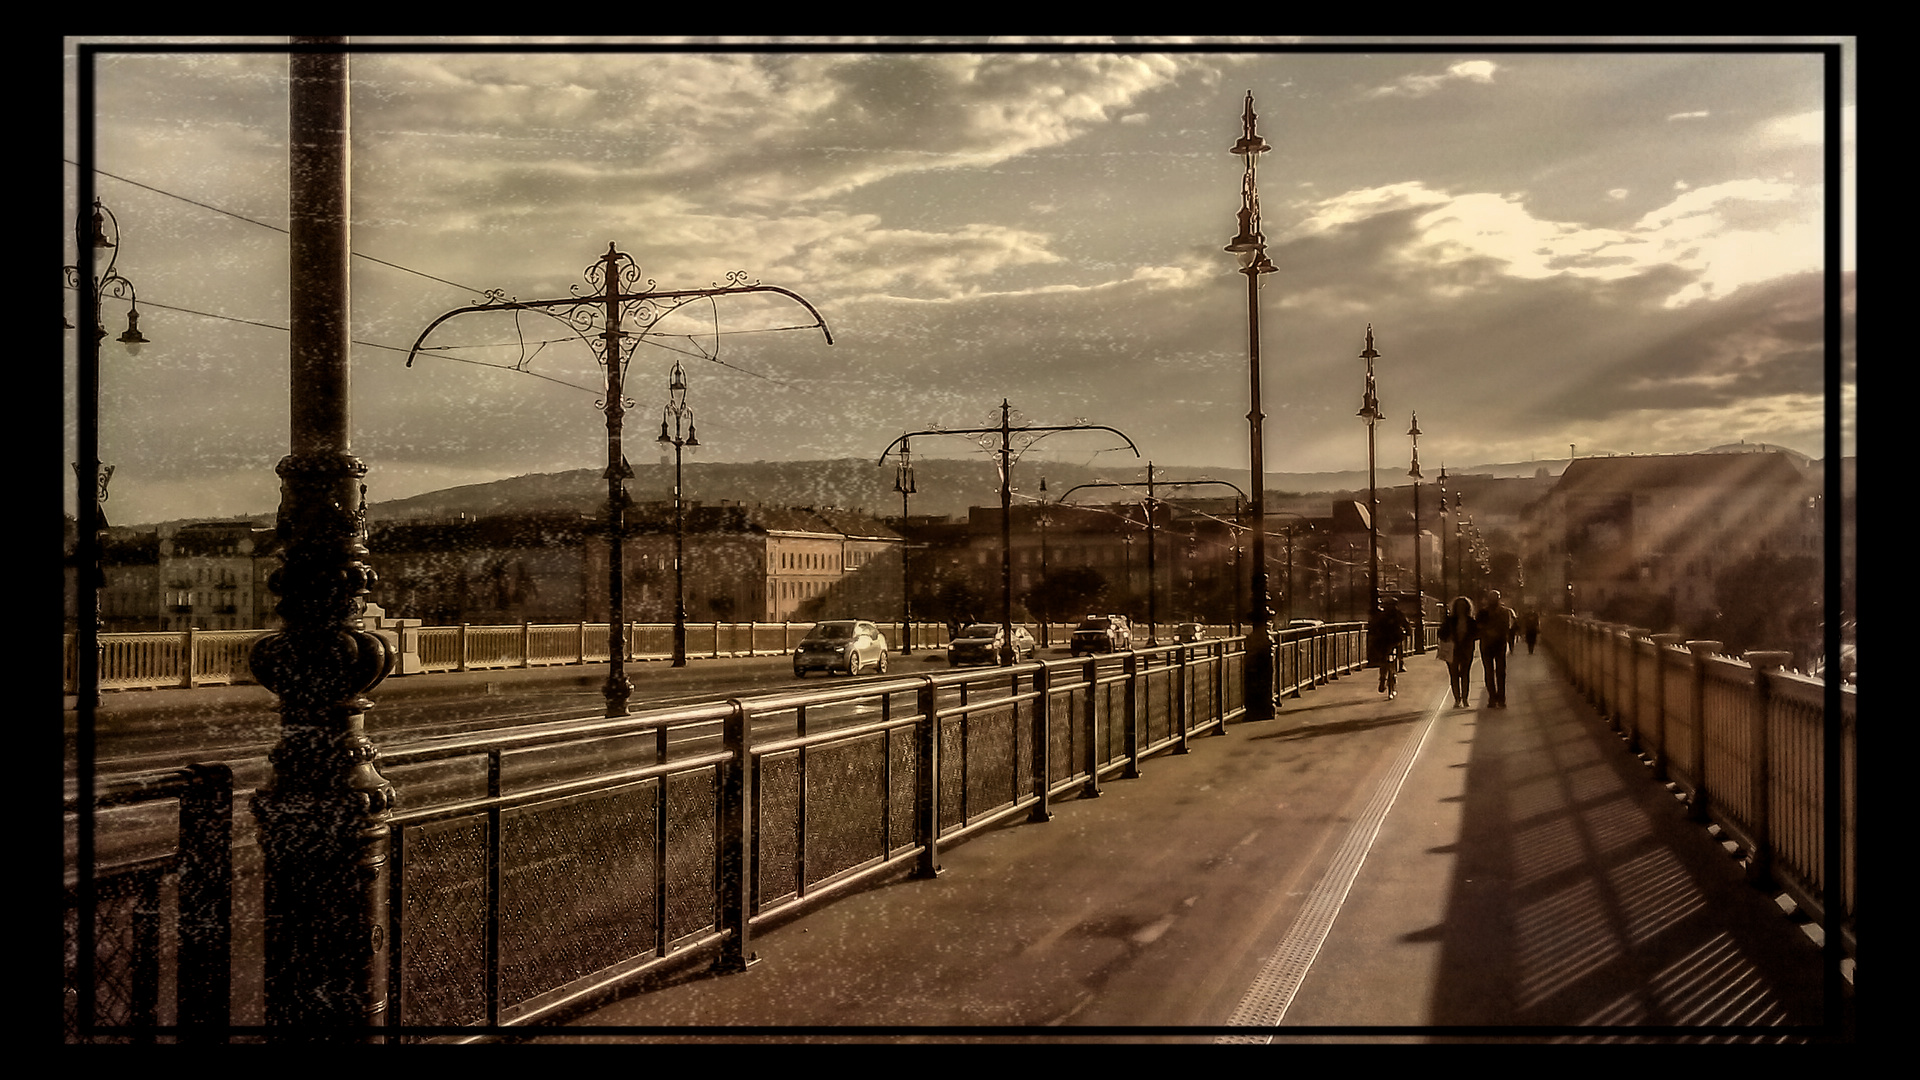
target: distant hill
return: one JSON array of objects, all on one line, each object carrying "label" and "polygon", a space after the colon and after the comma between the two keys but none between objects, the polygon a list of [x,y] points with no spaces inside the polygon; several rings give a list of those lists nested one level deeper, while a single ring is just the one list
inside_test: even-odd
[{"label": "distant hill", "polygon": [[[901,513],[893,464],[881,467],[870,460],[837,459],[798,462],[682,463],[686,497],[690,502],[839,507],[887,518]],[[398,520],[507,513],[573,511],[598,516],[605,505],[606,483],[596,468],[528,475],[369,504],[370,520]],[[984,456],[979,459],[915,459],[915,490],[906,507],[911,514],[962,517],[974,506],[998,506],[1000,490],[997,463]],[[1059,499],[1077,486],[1101,481],[1142,485],[1137,489],[1097,488],[1074,493],[1073,502],[1111,502],[1145,495],[1146,461],[1096,468],[1049,462],[1043,475],[1048,489],[1040,493],[1041,469],[1015,464],[1015,502]],[[1247,471],[1155,465],[1156,494],[1172,499],[1230,497],[1234,491],[1220,483],[1179,488],[1180,481],[1218,480],[1251,494]],[[1366,470],[1268,474],[1267,491],[1278,498],[1365,490]],[[672,497],[670,466],[638,465],[627,489],[636,503],[667,501]],[[1557,476],[1565,461],[1449,467],[1450,475],[1504,478],[1533,476],[1541,469]],[[1381,469],[1376,482],[1382,490],[1407,485],[1403,468]]]},{"label": "distant hill", "polygon": [[[833,459],[808,461],[735,463],[685,462],[682,469],[689,502],[834,507],[862,511],[880,518],[897,516],[902,508],[892,461],[881,467],[869,459]],[[597,468],[526,475],[373,503],[367,507],[370,520],[387,521],[533,512],[575,512],[598,517],[605,512],[606,484]],[[907,506],[913,516],[964,517],[972,506],[998,506],[999,478],[995,460],[983,455],[968,459],[917,458],[914,463],[916,489]],[[1078,485],[1102,481],[1144,485],[1147,461],[1117,459],[1099,468],[1058,463],[1014,465],[1015,502],[1057,501]],[[1327,501],[1366,489],[1365,469],[1332,472],[1267,474],[1270,508],[1323,513]],[[1169,499],[1230,497],[1232,489],[1216,484],[1180,489],[1179,481],[1219,480],[1250,493],[1247,470],[1155,465],[1159,495]],[[1467,481],[1558,476],[1567,466],[1566,458],[1446,467],[1449,475]],[[671,465],[638,463],[627,490],[636,503],[668,501],[672,495]],[[1709,453],[1783,451],[1804,468],[1817,468],[1820,462],[1783,446],[1737,443],[1700,451]],[[1146,495],[1144,486],[1133,489],[1086,490],[1073,494],[1073,502],[1113,502]],[[1403,462],[1381,466],[1376,481],[1383,492],[1408,486]],[[236,517],[271,528],[275,512]],[[1428,461],[1422,471],[1429,487],[1439,475],[1440,464]],[[1582,457],[1614,455],[1602,450]],[[153,529],[151,523],[127,528]],[[1047,491],[1038,490],[1044,475]]]}]

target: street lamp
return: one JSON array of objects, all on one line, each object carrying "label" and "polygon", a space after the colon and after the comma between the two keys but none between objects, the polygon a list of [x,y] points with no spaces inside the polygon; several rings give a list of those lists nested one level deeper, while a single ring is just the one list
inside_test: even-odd
[{"label": "street lamp", "polygon": [[908,551],[904,530],[908,521],[908,496],[916,492],[908,442],[902,441],[900,459],[897,466],[894,490],[901,495],[902,508],[901,519],[903,540],[901,548],[902,562],[902,600],[901,617],[902,655],[910,655],[912,651],[912,621],[910,599],[910,573],[908,565]]},{"label": "street lamp", "polygon": [[[101,656],[100,591],[105,585],[101,564],[102,533],[108,525],[102,508],[114,468],[99,462],[100,343],[106,335],[101,307],[108,296],[128,301],[128,329],[117,339],[133,354],[147,341],[138,331],[134,284],[116,271],[120,235],[117,219],[96,197],[91,216],[82,213],[76,221],[75,232],[79,264],[62,268],[67,288],[87,291],[79,307],[82,321],[76,347],[76,458],[72,465],[77,486],[75,570],[76,753],[81,763],[82,805],[92,805],[92,770],[87,767],[94,759]],[[78,973],[83,1012],[79,1016],[83,1029],[93,1023],[96,891],[93,869],[96,846],[95,816],[89,811],[78,815],[79,866]],[[82,177],[82,200],[91,188],[91,172]],[[100,252],[107,252],[105,268],[99,266]],[[66,329],[76,328],[62,317]]]},{"label": "street lamp", "polygon": [[[107,498],[113,466],[104,466],[98,461],[100,346],[107,334],[102,308],[107,297],[128,301],[127,329],[116,339],[134,356],[148,340],[139,332],[136,290],[132,282],[117,271],[120,232],[116,216],[96,198],[91,215],[83,215],[76,223],[76,243],[84,264],[62,267],[66,288],[86,291],[80,307],[83,326],[77,345],[78,459],[73,463],[77,485],[77,561],[81,578],[77,583],[77,616],[81,655],[94,658],[82,661],[82,672],[97,676],[98,588],[101,584],[100,533],[108,526],[101,505]],[[78,692],[84,697],[98,691],[89,679],[83,677]],[[106,267],[98,267],[101,252],[106,252]],[[64,329],[77,328],[63,318]]]},{"label": "street lamp", "polygon": [[661,431],[657,441],[674,447],[674,479],[675,537],[674,558],[675,600],[672,667],[686,666],[686,611],[684,599],[684,507],[682,477],[682,453],[684,448],[700,447],[695,431],[692,408],[686,404],[687,384],[682,366],[677,358],[670,373],[668,402],[663,408]]},{"label": "street lamp", "polygon": [[1423,539],[1420,516],[1420,482],[1422,478],[1418,455],[1418,438],[1421,433],[1417,423],[1417,413],[1413,413],[1408,434],[1412,443],[1412,457],[1409,475],[1413,480],[1415,590],[1416,596],[1415,653],[1424,653],[1424,584],[1422,555]]},{"label": "street lamp", "polygon": [[999,424],[994,427],[963,429],[931,429],[903,434],[887,447],[879,459],[881,466],[896,445],[904,447],[913,436],[939,434],[974,435],[979,446],[998,454],[1001,484],[1002,612],[1000,665],[1009,667],[1014,661],[1013,635],[1011,613],[1012,591],[1011,518],[1011,465],[1037,440],[1055,432],[1081,430],[1104,430],[1120,436],[1138,457],[1138,451],[1130,439],[1117,429],[1103,425],[1085,424],[1038,426],[1026,424],[1016,427],[1011,424],[1011,408],[1009,400],[1003,399]]},{"label": "street lamp", "polygon": [[[608,630],[609,675],[604,687],[607,717],[625,716],[632,687],[623,670],[627,648],[624,609],[623,552],[627,495],[624,483],[634,475],[622,452],[623,418],[632,402],[624,397],[624,373],[638,344],[662,318],[695,299],[771,292],[792,299],[813,315],[814,323],[800,329],[819,329],[830,346],[832,336],[819,312],[801,296],[783,288],[746,282],[744,271],[730,272],[727,285],[701,289],[656,291],[651,280],[640,289],[641,275],[634,260],[610,243],[607,250],[583,274],[591,290],[560,298],[526,301],[508,299],[495,290],[485,302],[448,311],[429,324],[408,354],[407,366],[411,367],[433,329],[456,316],[477,312],[530,311],[547,315],[568,326],[584,340],[606,370],[606,391],[598,406],[606,415],[607,464],[602,476],[607,482],[609,626]],[[637,323],[639,330],[622,329],[627,322]]]},{"label": "street lamp", "polygon": [[1290,626],[1293,619],[1294,573],[1293,567],[1294,557],[1294,539],[1300,523],[1304,523],[1306,531],[1313,531],[1312,521],[1304,515],[1290,511],[1278,511],[1275,516],[1283,516],[1295,519],[1287,524],[1284,530],[1286,542],[1286,584],[1284,592],[1286,622]]},{"label": "street lamp", "polygon": [[1447,543],[1446,545],[1447,524],[1450,518],[1447,495],[1447,477],[1444,462],[1437,482],[1438,486],[1439,504],[1438,508],[1441,519],[1439,534],[1439,544],[1442,561],[1440,580],[1442,599],[1450,611],[1451,599],[1455,594],[1448,588],[1447,565]]},{"label": "street lamp", "polygon": [[1366,376],[1362,408],[1355,414],[1366,420],[1368,432],[1369,516],[1368,524],[1369,540],[1369,616],[1379,606],[1378,511],[1375,472],[1375,426],[1381,418],[1378,408],[1373,364],[1379,355],[1375,349],[1371,324],[1367,328],[1366,347],[1359,356],[1366,361]]},{"label": "street lamp", "polygon": [[1230,151],[1243,158],[1242,207],[1238,214],[1239,230],[1224,250],[1243,256],[1240,271],[1247,277],[1250,385],[1249,436],[1250,456],[1253,570],[1250,621],[1244,675],[1244,716],[1247,721],[1270,720],[1274,714],[1274,666],[1266,566],[1264,514],[1264,448],[1258,293],[1260,276],[1276,270],[1265,254],[1258,199],[1256,173],[1258,155],[1272,149],[1257,134],[1252,91],[1245,98],[1243,134]]},{"label": "street lamp", "polygon": [[[1048,584],[1048,530],[1052,522],[1044,506],[1044,498],[1048,488],[1043,474],[1038,485],[1043,501],[1043,505],[1037,520],[1040,530],[1040,556],[1038,582],[1041,589],[1050,591]],[[1053,614],[1050,595],[1046,611],[1040,622],[1040,646],[1050,647],[1050,626]]]},{"label": "street lamp", "polygon": [[[1155,631],[1157,623],[1156,587],[1157,572],[1155,559],[1156,541],[1156,510],[1164,502],[1156,497],[1156,487],[1185,487],[1211,485],[1227,486],[1235,491],[1238,499],[1244,500],[1247,494],[1228,481],[1205,479],[1170,482],[1156,485],[1153,465],[1150,461],[1147,465],[1147,479],[1144,485],[1100,480],[1078,484],[1064,492],[1056,502],[1063,504],[1068,496],[1081,489],[1098,487],[1121,488],[1146,487],[1147,495],[1142,504],[1146,525],[1148,549],[1148,598],[1149,644],[1156,644]],[[1128,592],[1132,588],[1129,569]],[[1239,512],[1236,502],[1236,518]]]}]

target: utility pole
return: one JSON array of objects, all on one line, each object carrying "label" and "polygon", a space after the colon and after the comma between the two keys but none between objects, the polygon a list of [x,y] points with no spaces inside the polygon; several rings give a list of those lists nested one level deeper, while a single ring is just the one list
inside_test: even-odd
[{"label": "utility pole", "polygon": [[[634,474],[622,451],[624,414],[633,403],[624,396],[625,370],[638,343],[660,319],[695,299],[770,292],[789,298],[807,310],[815,321],[805,329],[819,329],[830,346],[833,338],[818,311],[802,297],[786,289],[747,282],[739,270],[729,275],[729,284],[709,288],[665,291],[655,290],[651,281],[639,289],[640,273],[632,258],[609,243],[607,250],[583,273],[593,292],[552,299],[523,301],[492,293],[486,302],[447,311],[427,326],[408,354],[407,366],[411,367],[433,330],[454,317],[476,312],[531,311],[552,316],[581,336],[606,370],[606,392],[600,407],[605,412],[607,501],[609,626],[608,631],[609,674],[603,688],[607,718],[625,716],[632,686],[624,671],[627,648],[624,606],[624,565],[625,511],[630,502],[625,485]],[[629,321],[638,326],[637,330],[622,329]]]},{"label": "utility pole", "polygon": [[1012,637],[1011,466],[1037,439],[1059,431],[1102,430],[1118,434],[1138,457],[1138,451],[1130,439],[1117,429],[1101,425],[1085,424],[1042,426],[1012,424],[1010,402],[1003,398],[998,426],[964,429],[939,428],[906,433],[894,440],[880,456],[879,464],[883,466],[896,445],[903,447],[915,436],[940,434],[976,436],[977,443],[997,456],[1000,478],[1001,572],[1002,583],[1000,664],[1009,667],[1014,661]]}]

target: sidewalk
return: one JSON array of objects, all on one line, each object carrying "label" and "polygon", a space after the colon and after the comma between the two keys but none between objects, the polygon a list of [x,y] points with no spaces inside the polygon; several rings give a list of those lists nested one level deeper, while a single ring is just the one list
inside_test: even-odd
[{"label": "sidewalk", "polygon": [[[612,1002],[530,1042],[944,1041],[1225,1042],[1639,1041],[1631,1027],[1734,1028],[1733,1041],[1805,1041],[1821,1032],[1753,1030],[1822,1022],[1820,950],[1738,867],[1558,676],[1550,656],[1514,656],[1507,709],[1453,708],[1442,667],[1432,656],[1410,657],[1397,702],[1376,693],[1370,674],[1347,678],[1284,702],[1278,719],[1195,740],[1191,754],[1150,758],[1139,780],[1108,783],[1099,799],[1059,801],[1049,823],[998,828],[942,853],[938,880],[896,880],[835,901],[752,939],[759,963],[738,976],[695,975]],[[1319,765],[1344,755],[1356,763],[1340,784]],[[1660,1033],[1700,1042],[1715,1032]]]},{"label": "sidewalk", "polygon": [[[1822,964],[1818,945],[1762,891],[1744,881],[1741,869],[1703,824],[1686,821],[1682,806],[1558,675],[1553,658],[1521,650],[1510,660],[1509,709],[1448,710],[1436,728],[1283,1025],[1287,1028],[1342,1025],[1485,1029],[1489,1036],[1513,1036],[1535,1026],[1728,1028],[1734,1041],[1777,1041],[1753,1029],[1822,1024]],[[1562,1041],[1618,1041],[1629,1032],[1562,1033]]]}]

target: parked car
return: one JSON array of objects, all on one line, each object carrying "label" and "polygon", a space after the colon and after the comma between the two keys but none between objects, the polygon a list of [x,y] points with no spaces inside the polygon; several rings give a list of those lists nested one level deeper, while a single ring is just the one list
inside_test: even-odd
[{"label": "parked car", "polygon": [[879,674],[886,674],[888,658],[888,642],[875,623],[862,620],[834,620],[816,623],[798,644],[793,655],[794,677],[803,678],[809,670],[843,671],[853,676],[869,670]]},{"label": "parked car", "polygon": [[[1001,625],[980,623],[964,627],[958,636],[950,640],[948,650],[950,667],[966,664],[998,664],[1002,642]],[[1031,659],[1037,654],[1037,644],[1032,634],[1025,627],[1015,626],[1012,635],[1014,660]]]},{"label": "parked car", "polygon": [[1071,655],[1077,657],[1083,654],[1104,653],[1130,649],[1132,645],[1130,627],[1126,617],[1119,615],[1100,615],[1088,614],[1071,634],[1069,646]]},{"label": "parked car", "polygon": [[1192,643],[1205,640],[1206,636],[1205,628],[1202,624],[1189,622],[1178,624],[1175,631],[1175,640],[1179,643]]}]

